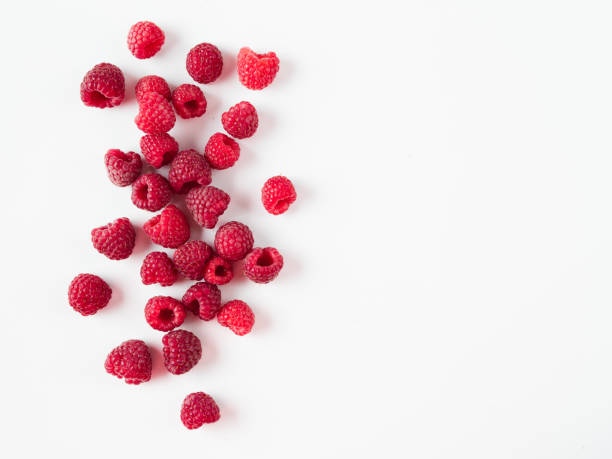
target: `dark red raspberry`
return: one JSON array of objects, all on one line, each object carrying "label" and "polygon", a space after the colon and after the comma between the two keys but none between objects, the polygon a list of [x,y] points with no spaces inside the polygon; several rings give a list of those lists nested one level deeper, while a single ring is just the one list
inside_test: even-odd
[{"label": "dark red raspberry", "polygon": [[132,201],[138,208],[151,211],[158,211],[168,204],[171,200],[172,192],[169,182],[162,176],[156,173],[144,174],[135,181],[132,187],[132,193],[131,197]]},{"label": "dark red raspberry", "polygon": [[134,182],[140,173],[142,168],[142,161],[139,155],[134,152],[129,152],[125,153],[117,149],[110,149],[105,155],[104,159],[110,181],[117,186],[124,187]]},{"label": "dark red raspberry", "polygon": [[249,279],[257,283],[266,283],[270,282],[277,277],[283,266],[283,257],[275,248],[269,247],[264,248],[255,248],[246,256],[244,266],[244,273]]},{"label": "dark red raspberry", "polygon": [[217,254],[226,259],[232,261],[236,261],[245,257],[248,252],[252,249],[254,241],[252,233],[246,225],[236,221],[231,221],[221,226],[216,233],[214,243]]},{"label": "dark red raspberry", "polygon": [[211,167],[220,170],[230,168],[239,159],[240,153],[240,148],[237,142],[222,133],[216,133],[211,136],[205,147],[204,155]]},{"label": "dark red raspberry", "polygon": [[169,164],[175,157],[178,151],[178,144],[173,137],[166,133],[160,134],[151,134],[143,136],[140,141],[140,147],[145,158],[148,163],[155,168],[159,168],[166,164]]},{"label": "dark red raspberry", "polygon": [[244,302],[240,300],[233,300],[226,303],[219,311],[217,317],[218,322],[223,326],[230,328],[236,335],[242,336],[250,332],[255,322],[255,317],[250,307]]},{"label": "dark red raspberry", "polygon": [[186,216],[175,206],[170,204],[159,214],[155,216],[146,222],[143,227],[144,231],[151,239],[155,243],[167,248],[176,248],[188,240],[190,235],[190,229]]},{"label": "dark red raspberry", "polygon": [[200,280],[204,277],[204,272],[207,260],[212,256],[212,249],[205,242],[197,240],[193,240],[187,242],[176,249],[173,257],[174,263],[179,272],[189,279],[194,280]]},{"label": "dark red raspberry", "polygon": [[91,274],[79,274],[71,281],[68,291],[69,304],[72,308],[84,316],[95,314],[99,310],[105,307],[110,300],[112,294],[112,290],[105,281],[98,276]]},{"label": "dark red raspberry", "polygon": [[186,150],[178,153],[171,164],[168,176],[171,185],[174,191],[182,194],[187,193],[189,189],[199,184],[205,186],[210,184],[212,179],[210,168],[204,156],[193,150]]},{"label": "dark red raspberry", "polygon": [[172,100],[176,113],[183,118],[187,119],[201,116],[206,112],[207,102],[203,92],[199,87],[191,84],[183,84],[175,89],[172,94]]},{"label": "dark red raspberry", "polygon": [[151,252],[144,258],[140,273],[143,284],[148,285],[158,283],[162,286],[170,286],[174,284],[178,276],[177,271],[170,257],[165,252]]},{"label": "dark red raspberry", "polygon": [[201,319],[207,321],[213,319],[216,315],[221,306],[221,295],[217,286],[203,282],[198,282],[189,288],[184,295],[182,300],[185,307]]},{"label": "dark red raspberry", "polygon": [[162,331],[169,331],[181,325],[184,321],[186,315],[184,306],[180,301],[168,296],[155,296],[148,300],[145,307],[145,318],[148,324],[154,329]]},{"label": "dark red raspberry", "polygon": [[92,242],[95,249],[112,260],[121,260],[129,257],[133,250],[136,236],[134,228],[128,218],[119,218],[113,222],[101,227],[93,229],[91,232]]},{"label": "dark red raspberry", "polygon": [[219,285],[223,285],[229,283],[233,277],[233,272],[232,263],[218,256],[214,256],[209,259],[206,265],[204,275],[204,280],[210,284]]},{"label": "dark red raspberry", "polygon": [[258,118],[256,110],[253,105],[245,101],[243,101],[231,107],[227,112],[223,113],[221,118],[224,129],[233,137],[240,139],[251,137],[257,129],[258,125]]},{"label": "dark red raspberry", "polygon": [[186,59],[186,68],[191,77],[197,82],[204,84],[210,83],[217,79],[221,73],[223,64],[222,55],[217,47],[208,43],[201,43],[192,48],[189,52]]},{"label": "dark red raspberry", "polygon": [[119,378],[123,378],[127,384],[139,384],[150,380],[152,368],[152,360],[150,352],[148,348],[144,342],[140,340],[128,340],[112,350],[107,357],[104,365],[107,372]]},{"label": "dark red raspberry", "polygon": [[274,52],[270,52],[263,54],[257,54],[247,47],[243,47],[238,53],[237,62],[238,73],[240,81],[245,87],[255,90],[260,90],[272,83],[279,69],[279,60]]},{"label": "dark red raspberry", "polygon": [[200,339],[191,332],[184,330],[176,330],[168,333],[162,338],[163,347],[164,365],[170,373],[177,375],[184,374],[196,365],[202,356],[202,348]]},{"label": "dark red raspberry", "polygon": [[176,119],[172,106],[162,95],[154,92],[149,92],[144,94],[139,102],[139,112],[135,119],[136,126],[144,132],[150,134],[159,134],[167,132],[174,126]]},{"label": "dark red raspberry", "polygon": [[151,57],[159,51],[164,43],[165,36],[162,30],[154,23],[147,21],[143,21],[135,24],[129,30],[127,41],[128,47],[131,53],[138,59],[146,59]]},{"label": "dark red raspberry", "polygon": [[181,420],[188,429],[195,429],[200,427],[206,423],[213,423],[219,420],[220,416],[220,410],[213,398],[209,395],[202,392],[190,393],[184,400],[181,410]]},{"label": "dark red raspberry", "polygon": [[160,94],[165,98],[170,101],[171,99],[171,92],[168,84],[164,78],[154,75],[149,75],[139,79],[135,87],[135,93],[137,101],[140,101],[144,95],[149,92],[154,92]]},{"label": "dark red raspberry", "polygon": [[194,220],[202,226],[210,229],[216,226],[219,216],[224,213],[228,206],[230,201],[229,195],[223,191],[213,186],[199,186],[189,190],[185,200],[187,207],[192,214]]},{"label": "dark red raspberry", "polygon": [[102,63],[95,66],[87,72],[80,86],[80,93],[81,99],[86,106],[102,108],[117,106],[123,101],[125,93],[125,84],[124,77],[120,69],[115,65],[108,63]]},{"label": "dark red raspberry", "polygon": [[296,199],[297,195],[291,181],[287,178],[283,176],[276,176],[267,180],[262,189],[261,198],[265,209],[270,213],[274,215],[283,214]]}]

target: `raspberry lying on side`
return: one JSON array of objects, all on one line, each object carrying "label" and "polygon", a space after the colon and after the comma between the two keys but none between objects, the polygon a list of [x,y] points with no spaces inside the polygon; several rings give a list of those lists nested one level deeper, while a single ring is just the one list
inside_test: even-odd
[{"label": "raspberry lying on side", "polygon": [[129,31],[127,41],[128,47],[131,53],[138,59],[146,59],[151,57],[157,53],[161,48],[164,42],[165,38],[163,31],[155,24],[149,21],[142,21],[133,25]]},{"label": "raspberry lying on side", "polygon": [[185,307],[201,319],[207,321],[213,319],[216,315],[221,306],[221,295],[220,291],[216,285],[212,285],[205,282],[198,282],[189,288],[183,296],[182,301]]},{"label": "raspberry lying on side", "polygon": [[186,315],[184,305],[174,298],[167,296],[156,296],[149,299],[145,306],[145,318],[148,324],[154,329],[162,331],[169,331],[181,325],[184,321]]},{"label": "raspberry lying on side", "polygon": [[119,378],[123,378],[127,384],[139,384],[150,380],[152,368],[152,360],[150,352],[148,348],[144,342],[140,340],[128,340],[112,350],[107,357],[104,365],[107,372]]},{"label": "raspberry lying on side", "polygon": [[164,365],[170,373],[177,375],[184,374],[196,365],[202,356],[202,347],[200,339],[191,332],[184,330],[176,330],[168,333],[162,338],[163,348]]},{"label": "raspberry lying on side", "polygon": [[153,92],[148,92],[143,95],[139,102],[139,111],[135,119],[136,126],[144,132],[150,134],[159,134],[167,132],[174,126],[176,119],[172,106],[169,101],[165,99],[163,95]]},{"label": "raspberry lying on side", "polygon": [[255,90],[260,90],[272,83],[279,69],[279,60],[274,52],[270,52],[262,54],[257,54],[247,47],[243,47],[238,53],[237,62],[238,73],[240,82],[247,88]]},{"label": "raspberry lying on side", "polygon": [[102,108],[117,106],[123,101],[125,94],[125,82],[124,77],[120,69],[115,65],[108,63],[101,63],[89,70],[84,77],[80,87],[80,93],[81,99],[86,106]]},{"label": "raspberry lying on side", "polygon": [[188,240],[190,235],[190,230],[188,222],[184,214],[175,206],[170,204],[159,214],[150,219],[144,224],[143,229],[153,242],[167,248],[176,248]]},{"label": "raspberry lying on side", "polygon": [[188,395],[183,402],[180,415],[183,423],[189,430],[201,427],[204,423],[214,423],[220,419],[220,411],[218,406],[211,396],[202,392],[196,392]]},{"label": "raspberry lying on side", "polygon": [[261,197],[264,207],[270,214],[277,215],[284,213],[296,199],[297,195],[291,181],[287,178],[283,176],[276,176],[267,180],[262,188]]},{"label": "raspberry lying on side", "polygon": [[240,300],[233,300],[223,305],[217,315],[218,322],[223,326],[227,327],[238,336],[242,336],[250,332],[255,322],[255,317],[250,307],[244,302]]},{"label": "raspberry lying on side", "polygon": [[141,268],[140,273],[143,284],[148,285],[158,283],[162,286],[172,286],[176,281],[178,276],[177,271],[170,257],[165,252],[150,252],[144,259]]},{"label": "raspberry lying on side", "polygon": [[173,160],[171,164],[168,176],[171,185],[174,191],[181,194],[187,193],[189,189],[199,184],[205,186],[210,184],[212,180],[210,167],[203,155],[194,150],[186,150],[178,153]]},{"label": "raspberry lying on side", "polygon": [[174,263],[179,272],[189,279],[194,280],[200,280],[203,278],[207,260],[212,256],[212,249],[205,242],[198,240],[189,241],[177,248],[173,256]]},{"label": "raspberry lying on side", "polygon": [[92,242],[95,249],[112,260],[121,260],[129,257],[133,250],[136,236],[134,228],[128,218],[119,218],[113,222],[101,227],[96,228],[91,231]]},{"label": "raspberry lying on side", "polygon": [[240,148],[238,143],[229,137],[222,133],[215,133],[209,139],[205,147],[204,155],[208,162],[212,168],[221,170],[226,169],[234,165],[239,158],[240,154]]},{"label": "raspberry lying on side", "polygon": [[229,261],[235,261],[240,260],[246,256],[248,252],[252,249],[254,241],[252,233],[246,225],[236,221],[231,221],[221,226],[218,230],[215,236],[214,243],[217,254]]},{"label": "raspberry lying on side", "polygon": [[151,211],[157,211],[161,209],[169,203],[171,199],[172,193],[170,185],[164,177],[156,173],[144,174],[136,180],[132,186],[132,192],[131,197],[132,201],[138,208]]},{"label": "raspberry lying on side", "polygon": [[202,43],[193,47],[189,52],[186,59],[186,68],[189,74],[196,82],[204,84],[210,83],[217,79],[221,73],[223,64],[222,55],[217,47],[208,43]]},{"label": "raspberry lying on side", "polygon": [[70,306],[76,311],[85,316],[94,314],[99,310],[105,307],[110,300],[112,294],[112,290],[105,281],[98,276],[91,274],[78,274],[71,282],[68,291],[68,297]]},{"label": "raspberry lying on side", "polygon": [[219,285],[223,285],[229,283],[233,277],[233,270],[231,262],[215,255],[209,259],[206,265],[204,273],[204,280],[210,284]]},{"label": "raspberry lying on side", "polygon": [[154,75],[149,75],[143,77],[139,79],[135,87],[135,95],[138,103],[146,93],[150,92],[154,92],[160,94],[166,98],[167,100],[171,100],[171,92],[168,84],[164,78]]},{"label": "raspberry lying on side", "polygon": [[104,159],[109,179],[114,184],[121,187],[127,186],[136,180],[142,169],[142,160],[138,154],[130,151],[125,153],[118,149],[110,149],[105,155]]},{"label": "raspberry lying on side", "polygon": [[240,139],[251,137],[256,132],[258,125],[258,116],[255,107],[248,102],[243,101],[231,107],[227,112],[223,113],[221,118],[224,129],[233,137]]},{"label": "raspberry lying on side", "polygon": [[257,283],[266,283],[270,282],[277,277],[283,266],[283,257],[275,248],[267,247],[265,248],[255,248],[246,256],[244,266],[244,273],[247,278]]},{"label": "raspberry lying on side", "polygon": [[206,228],[210,229],[216,226],[219,216],[224,213],[228,206],[230,201],[230,196],[222,190],[212,186],[199,186],[189,190],[185,200],[186,204],[194,219],[197,223]]},{"label": "raspberry lying on side", "polygon": [[173,137],[166,133],[160,134],[151,134],[143,136],[140,141],[140,147],[145,158],[148,163],[155,168],[159,168],[166,164],[169,164],[174,158],[178,152],[178,144]]},{"label": "raspberry lying on side", "polygon": [[178,115],[185,119],[187,119],[201,116],[206,112],[207,102],[203,92],[199,87],[191,84],[183,84],[175,89],[172,94],[172,102],[175,110]]}]

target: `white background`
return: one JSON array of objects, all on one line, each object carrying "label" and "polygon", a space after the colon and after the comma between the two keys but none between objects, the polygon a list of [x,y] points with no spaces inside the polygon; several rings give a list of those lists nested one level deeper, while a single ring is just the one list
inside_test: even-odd
[{"label": "white background", "polygon": [[[612,273],[612,167],[610,129],[612,120],[611,9],[608,1],[480,1],[272,2],[237,1],[12,3],[0,13],[2,125],[2,287],[1,430],[3,457],[84,457],[335,458],[344,457],[520,459],[612,458],[612,322],[610,280]],[[141,75],[160,74],[173,86],[191,81],[183,65],[188,49],[205,40],[221,48],[226,65],[220,81],[202,86],[209,104],[204,118],[178,121],[172,132],[182,147],[202,150],[209,135],[221,129],[220,113],[239,100],[250,100],[258,109],[261,126],[254,137],[240,142],[243,154],[234,168],[214,173],[213,183],[231,194],[232,204],[221,220],[240,219],[253,229],[257,245],[278,247],[287,265],[275,283],[257,286],[242,278],[222,289],[223,299],[242,298],[253,307],[258,321],[251,335],[238,337],[216,323],[190,319],[184,324],[204,341],[204,359],[190,372],[179,377],[166,373],[160,360],[161,334],[147,326],[142,313],[147,298],[161,293],[180,297],[190,283],[184,280],[169,288],[141,285],[138,271],[144,254],[156,249],[139,229],[133,257],[111,262],[91,248],[90,230],[124,215],[140,226],[152,215],[133,206],[127,190],[109,184],[102,160],[107,148],[139,151],[132,86]],[[154,370],[151,382],[131,387],[104,372],[104,357],[115,346],[129,338],[143,338],[154,350]],[[79,101],[79,84],[87,69],[106,60],[125,72],[128,97],[120,107],[102,110],[86,107]],[[235,54],[245,44],[259,51],[276,50],[281,62],[277,81],[261,92],[248,91],[236,81]],[[66,304],[68,282],[79,272],[99,273],[114,288],[111,304],[93,317],[81,317]],[[213,395],[221,407],[221,421],[189,432],[179,422],[179,409],[185,394],[201,390]],[[141,62],[130,55],[125,42],[130,25],[142,19],[154,20],[166,32],[166,44],[156,57]],[[288,213],[277,217],[266,214],[257,197],[264,180],[281,173],[293,179],[300,198]],[[211,241],[214,232],[197,230],[192,235]]]}]

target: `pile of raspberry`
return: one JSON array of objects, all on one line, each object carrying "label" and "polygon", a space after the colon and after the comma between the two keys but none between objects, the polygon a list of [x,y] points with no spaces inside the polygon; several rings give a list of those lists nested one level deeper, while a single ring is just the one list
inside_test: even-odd
[{"label": "pile of raspberry", "polygon": [[[140,274],[143,285],[171,286],[182,277],[194,282],[180,299],[161,294],[151,297],[144,306],[144,320],[154,329],[164,333],[161,339],[163,362],[168,372],[179,375],[189,371],[202,359],[202,343],[196,334],[181,328],[187,315],[191,314],[204,321],[214,320],[240,337],[250,333],[256,318],[248,303],[240,299],[222,300],[221,286],[231,282],[237,269],[252,282],[266,284],[276,279],[283,267],[283,256],[275,247],[256,247],[254,235],[244,222],[223,221],[223,214],[231,204],[231,197],[227,192],[212,185],[213,172],[234,167],[240,158],[240,140],[254,136],[259,124],[256,108],[247,101],[238,102],[222,113],[221,122],[225,133],[217,132],[208,139],[203,150],[181,149],[180,144],[169,132],[180,118],[187,119],[204,116],[207,111],[206,96],[200,85],[214,83],[223,71],[223,56],[219,49],[211,43],[199,43],[186,54],[186,71],[193,81],[171,87],[162,76],[150,75],[140,78],[133,89],[138,109],[134,122],[143,133],[139,141],[140,153],[112,148],[103,157],[110,184],[120,187],[131,186],[131,200],[136,208],[155,213],[141,228],[154,244],[175,251],[154,250],[142,259]],[[81,83],[80,94],[82,102],[88,107],[107,108],[118,106],[124,101],[126,89],[122,71],[111,63],[100,63],[87,72]],[[140,384],[151,380],[152,356],[149,345],[138,339],[128,339],[109,352],[104,365],[106,371],[129,384]],[[120,217],[91,231],[92,246],[101,254],[112,260],[122,260],[132,256],[137,233],[129,217]],[[83,316],[95,314],[109,303],[113,292],[107,282],[94,273],[77,274],[70,284],[68,293],[69,305]],[[244,46],[237,54],[237,72],[240,83],[250,90],[262,90],[273,82],[279,69],[279,60],[274,52],[259,54]],[[137,59],[148,59],[157,54],[164,45],[165,33],[154,23],[144,20],[130,27],[127,40],[128,49]],[[181,422],[190,430],[220,419],[220,410],[213,398],[205,392],[195,392],[186,396],[180,411]],[[267,212],[275,216],[286,212],[298,196],[289,178],[279,175],[266,180],[261,190],[261,202]],[[212,247],[201,240],[191,239],[190,219],[208,230],[216,230]],[[182,200],[188,212],[183,212],[175,204]],[[168,165],[167,175],[160,170]]]}]

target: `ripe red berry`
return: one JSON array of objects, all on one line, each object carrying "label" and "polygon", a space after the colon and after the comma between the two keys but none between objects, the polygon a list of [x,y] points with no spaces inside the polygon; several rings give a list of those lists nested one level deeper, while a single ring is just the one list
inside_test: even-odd
[{"label": "ripe red berry", "polygon": [[142,161],[139,155],[134,152],[129,152],[125,153],[117,149],[110,149],[105,155],[104,159],[107,170],[108,176],[111,182],[116,185],[122,187],[126,186],[134,182],[140,173],[142,168]]},{"label": "ripe red berry", "polygon": [[117,106],[123,101],[125,93],[125,82],[124,77],[120,69],[115,65],[108,63],[102,63],[93,67],[84,77],[80,87],[80,93],[81,99],[86,106],[102,108]]},{"label": "ripe red berry", "polygon": [[146,59],[151,57],[157,53],[161,48],[164,42],[165,37],[163,31],[154,23],[147,21],[143,21],[135,24],[129,30],[127,41],[128,47],[131,53],[138,59]]},{"label": "ripe red berry", "polygon": [[168,84],[164,78],[154,75],[149,75],[143,77],[139,79],[135,87],[135,93],[138,103],[146,93],[150,92],[154,92],[160,94],[166,98],[167,100],[171,100],[171,92]]},{"label": "ripe red berry", "polygon": [[136,236],[134,228],[128,218],[119,218],[113,222],[101,227],[96,228],[91,231],[92,242],[95,249],[112,260],[121,260],[129,257],[133,250]]},{"label": "ripe red berry", "polygon": [[237,335],[242,336],[250,332],[254,324],[255,317],[250,307],[244,302],[240,300],[233,300],[226,303],[219,311],[217,317],[218,322],[223,326],[227,327]]},{"label": "ripe red berry", "polygon": [[258,118],[256,110],[254,106],[248,102],[243,101],[231,107],[227,112],[223,113],[221,118],[223,126],[227,133],[236,138],[241,139],[251,137],[257,129],[258,125]]},{"label": "ripe red berry", "polygon": [[240,153],[240,148],[238,143],[229,137],[222,133],[215,133],[209,139],[205,147],[204,155],[211,167],[220,170],[230,168],[239,159]]},{"label": "ripe red berry", "polygon": [[221,306],[221,294],[217,286],[209,284],[205,282],[198,282],[190,287],[183,296],[182,301],[185,307],[201,319],[207,321],[213,319],[216,315]]},{"label": "ripe red berry", "polygon": [[140,141],[140,147],[145,158],[148,163],[155,168],[159,168],[166,164],[169,164],[175,157],[178,151],[178,144],[173,137],[166,133],[160,134],[151,134],[143,136]]},{"label": "ripe red berry", "polygon": [[140,340],[128,340],[112,350],[107,357],[104,365],[107,372],[119,378],[123,378],[127,384],[138,384],[151,380],[152,360],[150,352],[148,348],[144,342]]},{"label": "ripe red berry", "polygon": [[174,191],[181,194],[187,193],[189,189],[199,184],[205,186],[210,184],[212,180],[210,168],[204,156],[193,150],[186,150],[178,153],[173,160],[171,164],[168,176],[171,185]]},{"label": "ripe red berry", "polygon": [[202,356],[202,347],[200,339],[191,332],[184,330],[175,330],[168,333],[162,338],[163,348],[164,365],[170,373],[177,375],[184,374],[196,365]]},{"label": "ripe red berry", "polygon": [[206,112],[207,102],[203,92],[199,87],[191,84],[183,84],[175,89],[172,94],[172,102],[175,110],[178,115],[185,119],[187,119],[201,116]]},{"label": "ripe red berry", "polygon": [[240,82],[247,88],[255,90],[260,90],[272,83],[279,69],[279,60],[274,52],[270,52],[262,54],[257,54],[247,47],[243,47],[238,53],[237,62],[238,73]]},{"label": "ripe red berry", "polygon": [[171,188],[169,182],[162,176],[156,173],[144,174],[136,180],[132,186],[132,193],[131,197],[132,201],[138,208],[151,211],[157,211],[161,209],[170,202],[172,194]]},{"label": "ripe red berry", "polygon": [[205,84],[210,83],[217,79],[221,73],[223,64],[222,55],[217,47],[208,43],[201,43],[192,48],[189,52],[186,59],[186,68],[191,77],[197,82]]},{"label": "ripe red berry", "polygon": [[232,261],[236,261],[245,257],[248,252],[252,249],[254,241],[252,233],[246,225],[236,221],[231,221],[221,226],[216,233],[214,243],[217,254],[226,259]]},{"label": "ripe red berry", "polygon": [[162,95],[155,92],[148,92],[143,95],[139,102],[139,111],[135,119],[136,126],[144,132],[150,134],[159,134],[167,132],[174,126],[176,119],[172,106],[169,101],[165,99]]},{"label": "ripe red berry", "polygon": [[189,429],[195,429],[200,427],[206,423],[212,423],[218,421],[220,417],[220,410],[213,398],[209,395],[202,392],[196,392],[188,395],[183,402],[180,415],[182,423]]},{"label": "ripe red berry", "polygon": [[193,240],[187,242],[176,249],[173,257],[174,263],[179,272],[189,279],[194,280],[200,280],[203,278],[207,260],[212,256],[212,250],[205,242],[198,240]]},{"label": "ripe red berry", "polygon": [[245,257],[244,270],[245,276],[256,283],[266,283],[270,282],[277,277],[283,266],[283,257],[275,248],[268,247],[264,248],[255,248]]},{"label": "ripe red berry", "polygon": [[261,198],[265,209],[270,213],[274,215],[283,214],[296,199],[297,195],[291,181],[287,178],[283,176],[276,176],[267,180],[262,189]]},{"label": "ripe red berry", "polygon": [[233,277],[233,270],[231,262],[215,255],[209,259],[206,265],[204,273],[204,280],[210,284],[219,285],[223,285],[229,283]]},{"label": "ripe red berry", "polygon": [[170,286],[174,284],[178,276],[177,271],[170,257],[165,252],[150,252],[144,259],[141,268],[140,273],[143,284],[148,285],[158,283],[162,286]]},{"label": "ripe red berry", "polygon": [[167,248],[176,248],[188,240],[190,235],[190,230],[188,222],[184,214],[175,206],[170,204],[159,214],[155,216],[146,222],[143,227],[144,231],[151,239],[155,243]]},{"label": "ripe red berry", "polygon": [[230,201],[229,195],[223,191],[213,186],[199,186],[189,190],[185,200],[187,207],[191,213],[195,221],[204,227],[210,229],[216,226],[219,216],[224,213],[228,206]]},{"label": "ripe red berry", "polygon": [[186,315],[184,305],[174,298],[167,296],[156,296],[149,299],[145,306],[145,318],[148,324],[154,329],[162,331],[169,331],[181,325],[184,321]]},{"label": "ripe red berry", "polygon": [[69,304],[72,308],[84,316],[95,314],[99,310],[105,307],[110,300],[112,294],[112,290],[105,281],[98,276],[91,274],[79,274],[71,281],[68,291]]}]

